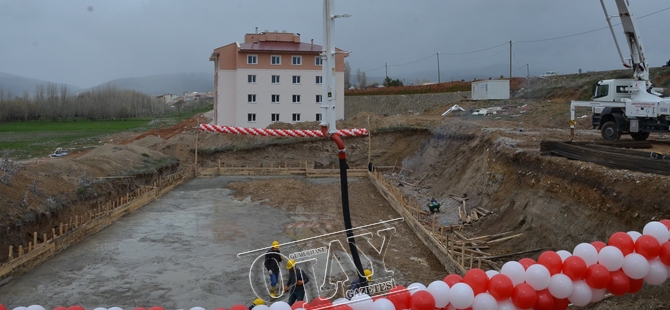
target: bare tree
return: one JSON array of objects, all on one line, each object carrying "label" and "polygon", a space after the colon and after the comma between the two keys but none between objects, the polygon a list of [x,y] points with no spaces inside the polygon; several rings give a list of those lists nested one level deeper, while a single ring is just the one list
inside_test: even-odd
[{"label": "bare tree", "polygon": [[365,88],[367,85],[366,73],[361,71],[360,69],[357,69],[356,77],[360,88]]},{"label": "bare tree", "polygon": [[345,62],[344,71],[344,87],[345,89],[349,89],[351,86],[351,68],[349,63],[347,62]]}]

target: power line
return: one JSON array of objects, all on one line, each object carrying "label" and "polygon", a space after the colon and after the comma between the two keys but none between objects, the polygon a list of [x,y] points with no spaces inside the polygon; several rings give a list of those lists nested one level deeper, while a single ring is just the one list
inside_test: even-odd
[{"label": "power line", "polygon": [[[513,43],[532,43],[556,40],[582,35],[599,31],[610,28],[608,27],[603,27],[594,29],[578,33],[572,34],[549,38],[531,40],[515,41]],[[508,45],[510,43],[506,42],[498,45],[493,46],[486,48],[475,50],[463,52],[453,53],[440,53],[438,57],[445,56],[449,56],[471,54],[490,50],[504,46]],[[433,57],[433,54],[432,54],[423,58],[405,63],[399,64],[390,64],[363,71],[361,71],[365,73],[378,70],[384,68],[388,66],[402,66],[411,64],[419,62]],[[635,19],[637,20],[648,17],[665,11],[670,10],[670,6],[665,8],[661,9],[639,17]],[[478,60],[487,58],[498,55],[502,52],[481,58],[470,60]],[[517,63],[520,63],[516,58],[515,54],[513,53],[514,58]],[[614,26],[620,25],[622,23],[618,23]],[[464,61],[470,61],[469,59]]]}]

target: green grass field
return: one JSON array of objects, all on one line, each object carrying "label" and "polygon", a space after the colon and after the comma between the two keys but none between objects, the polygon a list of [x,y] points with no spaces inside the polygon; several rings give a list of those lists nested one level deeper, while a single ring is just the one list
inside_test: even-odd
[{"label": "green grass field", "polygon": [[100,145],[100,141],[109,135],[124,132],[143,132],[151,129],[169,127],[177,123],[181,120],[185,120],[198,114],[212,110],[212,104],[196,109],[183,109],[180,114],[176,111],[169,115],[152,120],[148,119],[106,120],[94,121],[83,119],[68,121],[44,121],[0,123],[0,152],[10,149],[12,158],[23,159],[46,156],[50,154],[57,148],[71,148],[75,151],[83,151]]}]

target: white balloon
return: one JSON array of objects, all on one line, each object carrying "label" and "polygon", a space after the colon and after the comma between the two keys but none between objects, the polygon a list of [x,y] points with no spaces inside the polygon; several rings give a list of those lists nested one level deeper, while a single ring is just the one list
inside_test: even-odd
[{"label": "white balloon", "polygon": [[45,308],[43,306],[39,305],[31,305],[26,308],[26,310],[45,310]]},{"label": "white balloon", "polygon": [[645,257],[639,254],[635,253],[631,253],[625,256],[623,266],[622,264],[622,269],[627,276],[633,279],[641,279],[645,277],[649,272],[649,263]]},{"label": "white balloon", "polygon": [[18,307],[16,307],[11,310],[26,310],[27,308],[28,307],[20,306]]},{"label": "white balloon", "polygon": [[617,247],[611,246],[607,246],[602,248],[598,254],[598,262],[605,267],[611,272],[619,269],[623,266],[624,258],[623,253]]},{"label": "white balloon", "polygon": [[101,307],[98,307],[94,308],[94,310],[109,310],[107,308]]},{"label": "white balloon", "polygon": [[517,310],[517,309],[514,305],[510,299],[498,302],[498,310]]},{"label": "white balloon", "polygon": [[499,273],[499,272],[495,270],[489,270],[485,272],[487,275],[490,280],[494,275],[500,274]]},{"label": "white balloon", "polygon": [[450,288],[445,282],[441,280],[437,280],[430,283],[428,287],[427,286],[427,291],[432,295],[435,300],[435,308],[442,308],[446,306],[449,302],[449,294]]},{"label": "white balloon", "polygon": [[426,286],[421,283],[416,282],[418,283],[413,283],[408,286],[407,288],[409,291],[411,295],[421,290],[426,290]]},{"label": "white balloon", "polygon": [[643,235],[650,235],[654,237],[658,240],[660,244],[667,242],[670,237],[670,233],[665,225],[656,221],[648,223],[644,226],[643,231]]},{"label": "white balloon", "polygon": [[266,305],[259,305],[257,306],[256,306],[252,309],[265,310],[269,310],[270,308]]},{"label": "white balloon", "polygon": [[[115,307],[108,308],[108,310],[124,310],[120,307],[119,307],[113,306]],[[200,309],[205,310],[204,308],[198,307],[196,308],[202,308]]]},{"label": "white balloon", "polygon": [[371,307],[371,310],[395,310],[395,305],[389,300],[385,298],[381,298],[375,301],[374,301]]},{"label": "white balloon", "polygon": [[594,246],[588,243],[580,243],[575,247],[573,251],[573,255],[580,257],[585,261],[587,267],[597,263],[598,259],[598,252]]},{"label": "white balloon", "polygon": [[663,284],[668,277],[668,273],[667,268],[658,257],[649,261],[650,270],[648,274],[644,278],[645,282],[651,285],[658,285]]},{"label": "white balloon", "polygon": [[568,251],[564,250],[560,250],[556,252],[561,258],[563,262],[569,257],[573,254]]},{"label": "white balloon", "polygon": [[[269,307],[270,310],[291,310],[291,306],[287,303],[283,301],[279,301],[272,303]],[[255,306],[254,309],[256,308]]]},{"label": "white balloon", "polygon": [[468,284],[464,283],[455,283],[451,288],[449,292],[449,299],[451,304],[458,309],[463,309],[467,308],[471,306],[474,300],[474,293],[472,289]]},{"label": "white balloon", "polygon": [[514,286],[524,282],[525,278],[525,270],[523,266],[519,263],[515,261],[509,261],[503,265],[501,269],[501,273],[508,276],[512,282]]},{"label": "white balloon", "polygon": [[[188,310],[205,310],[205,308],[197,306],[195,307],[193,307]],[[112,308],[107,309],[110,310],[112,310]]]},{"label": "white balloon", "polygon": [[626,233],[633,239],[634,243],[641,235],[639,232],[635,231],[630,231]]},{"label": "white balloon", "polygon": [[572,294],[568,298],[570,302],[577,306],[581,307],[586,305],[591,302],[592,296],[592,291],[588,284],[583,280],[573,281],[573,286],[574,288]]},{"label": "white balloon", "polygon": [[572,294],[573,288],[573,283],[571,279],[565,274],[560,273],[552,276],[549,284],[548,289],[551,295],[559,299],[568,298]]},{"label": "white balloon", "polygon": [[543,290],[548,287],[550,280],[550,274],[547,268],[540,264],[536,264],[529,266],[525,273],[525,282],[535,289],[536,291]]},{"label": "white balloon", "polygon": [[373,302],[372,298],[369,295],[365,294],[359,294],[352,297],[351,301],[350,306],[354,310],[371,310],[371,309]]},{"label": "white balloon", "polygon": [[489,294],[487,293],[481,293],[476,296],[475,296],[471,306],[473,310],[498,310],[498,304],[495,298]]},{"label": "white balloon", "polygon": [[592,292],[592,295],[591,302],[597,302],[601,301],[604,297],[606,293],[606,289],[597,289],[591,288]]},{"label": "white balloon", "polygon": [[332,304],[335,305],[344,304],[348,302],[349,302],[349,300],[345,298],[338,298],[334,300]]}]

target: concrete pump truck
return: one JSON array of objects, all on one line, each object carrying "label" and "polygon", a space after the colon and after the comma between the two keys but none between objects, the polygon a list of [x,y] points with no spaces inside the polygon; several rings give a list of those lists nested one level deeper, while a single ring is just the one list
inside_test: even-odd
[{"label": "concrete pump truck", "polygon": [[634,21],[628,9],[628,0],[615,0],[619,15],[631,56],[630,62],[624,60],[611,21],[612,17],[608,14],[604,1],[600,1],[619,54],[624,67],[633,69],[633,79],[619,79],[601,80],[595,84],[592,101],[572,101],[570,107],[571,117],[570,121],[571,131],[571,140],[574,140],[575,114],[575,107],[592,107],[592,125],[601,131],[602,138],[606,140],[618,140],[622,134],[630,134],[634,140],[642,141],[647,139],[651,132],[670,132],[670,99],[661,97],[662,89],[653,87],[649,79],[649,68],[640,39],[634,27]]}]

